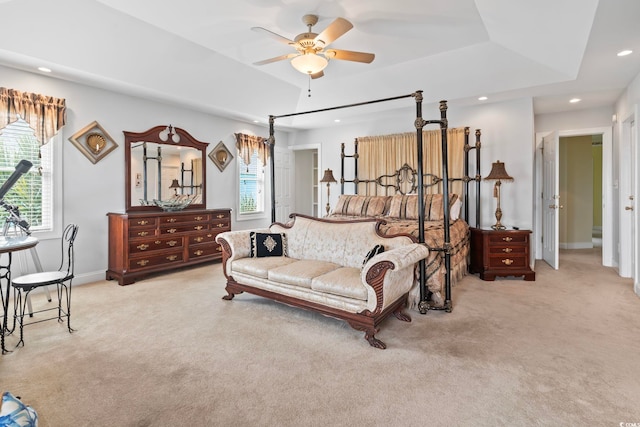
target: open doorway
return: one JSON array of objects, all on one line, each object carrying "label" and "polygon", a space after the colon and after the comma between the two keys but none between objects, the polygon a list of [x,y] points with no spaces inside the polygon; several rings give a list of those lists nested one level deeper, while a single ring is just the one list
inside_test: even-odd
[{"label": "open doorway", "polygon": [[[612,129],[607,127],[566,131],[544,132],[536,134],[536,177],[536,188],[540,189],[535,202],[536,216],[535,225],[536,259],[543,259],[554,268],[559,268],[559,256],[560,248],[576,249],[594,247],[594,232],[596,236],[595,244],[601,245],[602,266],[614,266],[613,248],[618,241],[613,229],[613,199],[614,195],[612,181]],[[568,179],[568,174],[578,176],[573,178],[586,196],[576,196],[568,193],[565,187],[564,194],[560,193],[559,183],[561,175]],[[567,146],[563,147],[563,161],[560,160],[560,138],[570,138],[583,137],[583,146],[569,148],[583,149],[578,155],[567,151]],[[572,234],[560,236],[560,232],[565,233],[572,227],[579,228],[580,233],[577,237]],[[578,209],[576,198],[582,203],[585,197],[588,202]],[[555,157],[552,167],[548,167],[547,157]],[[587,167],[588,175],[584,175],[579,167]],[[577,170],[567,169],[571,164],[576,165]],[[560,218],[562,214],[564,227],[560,227]],[[555,181],[554,185],[548,186],[549,181]],[[574,224],[577,218],[580,224]],[[554,156],[546,156],[555,152]],[[597,163],[596,170],[593,163]]]},{"label": "open doorway", "polygon": [[295,159],[294,188],[294,212],[316,217],[320,216],[319,195],[319,148],[308,148],[300,149],[296,148],[294,152]]},{"label": "open doorway", "polygon": [[559,186],[560,194],[559,225],[559,249],[579,249],[602,248],[602,134],[574,136],[560,137],[559,142]]}]

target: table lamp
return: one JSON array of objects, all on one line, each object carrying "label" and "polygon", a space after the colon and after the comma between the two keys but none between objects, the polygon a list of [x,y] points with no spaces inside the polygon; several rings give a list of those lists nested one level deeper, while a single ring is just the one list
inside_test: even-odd
[{"label": "table lamp", "polygon": [[500,193],[501,181],[513,181],[513,177],[509,176],[505,169],[504,163],[499,161],[493,163],[490,173],[484,180],[495,180],[496,182],[494,186],[494,198],[497,198],[497,208],[495,214],[497,222],[490,228],[497,230],[502,230],[507,228],[501,224],[502,212],[500,204]]},{"label": "table lamp", "polygon": [[182,188],[181,187],[178,180],[177,179],[173,179],[171,184],[169,188],[173,188],[176,196],[178,195],[178,188]]},{"label": "table lamp", "polygon": [[330,169],[326,169],[324,173],[324,175],[320,181],[322,183],[326,183],[327,185],[327,199],[326,210],[328,216],[330,209],[329,197],[330,195],[330,183],[335,183],[337,182],[333,175],[332,170]]}]

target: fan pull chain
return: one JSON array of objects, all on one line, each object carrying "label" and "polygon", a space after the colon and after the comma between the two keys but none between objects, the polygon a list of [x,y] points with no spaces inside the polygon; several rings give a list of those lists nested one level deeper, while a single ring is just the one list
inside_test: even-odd
[{"label": "fan pull chain", "polygon": [[308,97],[311,97],[311,86],[310,88],[311,82],[311,76],[309,73],[308,77],[309,75],[308,88]]}]

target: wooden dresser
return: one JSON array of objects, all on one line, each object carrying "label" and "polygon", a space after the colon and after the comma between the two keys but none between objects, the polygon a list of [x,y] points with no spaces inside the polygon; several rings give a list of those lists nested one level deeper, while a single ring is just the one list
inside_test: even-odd
[{"label": "wooden dresser", "polygon": [[482,280],[492,281],[497,276],[524,276],[525,280],[531,281],[535,280],[535,273],[530,267],[530,230],[499,230],[471,228],[470,273],[478,273]]},{"label": "wooden dresser", "polygon": [[106,273],[106,280],[117,280],[120,285],[129,285],[145,275],[220,259],[222,255],[221,248],[215,241],[215,236],[221,232],[231,230],[230,209],[216,209],[212,210],[189,210],[174,212],[145,212],[124,214],[118,213],[108,213],[109,229],[109,250],[108,269]]}]

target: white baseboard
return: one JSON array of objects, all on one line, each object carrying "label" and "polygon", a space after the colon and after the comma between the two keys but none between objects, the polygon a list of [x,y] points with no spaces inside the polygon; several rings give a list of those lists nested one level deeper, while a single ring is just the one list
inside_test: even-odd
[{"label": "white baseboard", "polygon": [[100,281],[104,281],[106,273],[105,271],[100,271],[96,272],[92,272],[80,274],[76,274],[73,280],[73,286],[97,282]]},{"label": "white baseboard", "polygon": [[639,298],[640,296],[640,283],[638,282],[637,281],[634,285],[634,291]]},{"label": "white baseboard", "polygon": [[589,249],[594,247],[592,241],[588,241],[590,242],[583,242],[559,243],[559,248],[562,249]]}]

